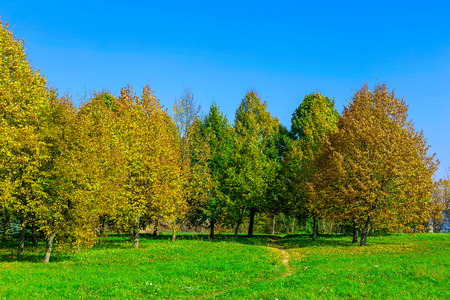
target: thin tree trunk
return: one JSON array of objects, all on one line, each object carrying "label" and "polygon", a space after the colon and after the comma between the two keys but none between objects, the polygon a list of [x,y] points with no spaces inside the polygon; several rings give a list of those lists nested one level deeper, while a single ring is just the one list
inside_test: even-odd
[{"label": "thin tree trunk", "polygon": [[313,241],[316,241],[317,239],[318,223],[317,217],[313,216],[313,232],[312,237]]},{"label": "thin tree trunk", "polygon": [[255,218],[256,210],[257,209],[250,209],[250,218],[248,232],[248,236],[251,237],[253,236],[254,218]]},{"label": "thin tree trunk", "polygon": [[9,232],[9,228],[10,220],[9,216],[4,216],[0,218],[1,222],[2,222],[3,232],[1,239],[2,240],[7,240]]},{"label": "thin tree trunk", "polygon": [[133,247],[136,249],[140,248],[139,247],[139,218],[136,218],[135,225],[133,229]]},{"label": "thin tree trunk", "polygon": [[210,227],[210,239],[214,239],[215,222],[214,220],[211,220]]},{"label": "thin tree trunk", "polygon": [[355,221],[353,221],[353,238],[352,243],[357,243],[358,241],[358,228]]},{"label": "thin tree trunk", "polygon": [[291,234],[294,234],[295,228],[295,217],[293,217],[292,226]]},{"label": "thin tree trunk", "polygon": [[273,219],[272,234],[273,236],[275,233],[275,229],[276,221],[276,217],[274,214]]},{"label": "thin tree trunk", "polygon": [[44,260],[44,263],[49,263],[50,257],[52,250],[54,239],[56,235],[56,233],[51,233],[47,238],[46,252]]},{"label": "thin tree trunk", "polygon": [[173,243],[176,239],[176,220],[173,221],[172,230],[172,235],[171,240]]},{"label": "thin tree trunk", "polygon": [[156,236],[154,237],[158,236],[158,228],[159,222],[157,219],[154,226],[153,236]]},{"label": "thin tree trunk", "polygon": [[21,227],[19,234],[19,244],[17,252],[17,259],[20,259],[23,255],[24,246],[25,240],[25,226],[24,222],[22,222]]},{"label": "thin tree trunk", "polygon": [[31,227],[32,239],[32,243],[35,248],[36,246],[37,248],[38,244],[36,233],[36,227],[34,223],[33,223]]},{"label": "thin tree trunk", "polygon": [[236,225],[234,236],[235,241],[237,242],[238,240],[238,234],[239,228],[241,221],[238,221]]},{"label": "thin tree trunk", "polygon": [[325,219],[322,219],[322,226],[323,232],[325,235],[326,231],[326,226]]},{"label": "thin tree trunk", "polygon": [[370,231],[371,227],[371,219],[372,218],[368,217],[361,235],[360,246],[366,246],[367,241],[367,237]]}]

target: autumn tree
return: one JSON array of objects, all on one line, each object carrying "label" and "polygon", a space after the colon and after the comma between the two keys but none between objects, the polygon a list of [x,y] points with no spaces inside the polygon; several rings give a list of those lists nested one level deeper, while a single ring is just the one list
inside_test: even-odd
[{"label": "autumn tree", "polygon": [[36,211],[35,203],[41,201],[43,196],[41,177],[40,172],[42,166],[48,158],[45,150],[46,146],[40,135],[40,128],[45,121],[43,117],[48,107],[48,98],[55,98],[55,93],[47,87],[45,78],[32,68],[24,51],[24,42],[14,38],[12,33],[8,28],[8,24],[3,24],[0,20],[0,185],[1,189],[0,202],[1,218],[7,220],[12,218],[20,220],[21,224],[20,239],[17,256],[22,257],[25,234],[25,226],[34,218]]},{"label": "autumn tree", "polygon": [[322,206],[319,200],[315,195],[313,188],[314,176],[317,172],[316,163],[319,158],[323,155],[323,147],[324,141],[328,136],[336,131],[339,115],[334,106],[334,100],[331,100],[317,92],[306,96],[302,102],[292,115],[291,124],[291,135],[293,142],[289,153],[283,163],[283,170],[286,183],[289,187],[285,192],[293,211],[310,216],[313,220],[313,239],[315,240],[317,235],[318,221],[319,216],[323,216]]},{"label": "autumn tree", "polygon": [[428,214],[427,207],[433,188],[432,176],[436,169],[435,155],[428,155],[428,147],[422,132],[417,132],[407,114],[407,107],[403,99],[396,98],[394,92],[390,92],[384,84],[378,84],[372,91],[365,85],[357,91],[349,105],[345,107],[338,125],[338,131],[324,144],[324,155],[317,165],[320,170],[315,177],[317,183],[315,194],[327,209],[337,219],[353,218],[362,229],[360,246],[366,245],[367,237],[372,227],[394,229],[418,226],[424,223]]},{"label": "autumn tree", "polygon": [[126,228],[130,228],[133,232],[134,239],[133,244],[136,249],[139,245],[139,232],[141,222],[146,219],[158,219],[175,220],[184,217],[187,207],[184,191],[185,179],[182,175],[182,164],[181,155],[175,135],[175,126],[148,86],[144,87],[141,97],[136,96],[130,86],[121,90],[121,94],[118,100],[118,109],[120,116],[122,143],[121,150],[126,161],[126,200],[121,203],[119,209],[123,212],[120,220]]},{"label": "autumn tree", "polygon": [[255,214],[259,211],[263,211],[268,207],[267,198],[267,192],[269,188],[274,182],[278,166],[277,150],[273,138],[279,127],[278,119],[271,116],[267,109],[267,103],[263,103],[256,92],[252,91],[246,94],[235,114],[233,151],[227,172],[227,192],[230,198],[230,217],[236,226],[235,235],[237,241],[238,229],[248,213],[250,218],[248,234],[251,237],[253,233],[253,227]]},{"label": "autumn tree", "polygon": [[446,222],[450,221],[450,179],[441,179],[435,182],[432,197],[429,204],[429,218],[433,232],[441,233],[442,225]]}]

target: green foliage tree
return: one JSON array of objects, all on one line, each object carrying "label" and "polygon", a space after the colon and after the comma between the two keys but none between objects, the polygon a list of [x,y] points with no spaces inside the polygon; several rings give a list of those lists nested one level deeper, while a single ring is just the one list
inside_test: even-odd
[{"label": "green foliage tree", "polygon": [[[220,111],[216,103],[213,103],[208,114],[199,125],[195,132],[194,139],[198,144],[195,148],[200,150],[194,151],[192,161],[200,162],[204,161],[210,176],[206,197],[200,197],[203,201],[193,206],[193,217],[198,224],[209,220],[210,232],[210,238],[214,238],[215,225],[224,221],[228,197],[225,191],[225,181],[227,168],[231,155],[233,139],[233,131],[227,119]],[[206,161],[201,157],[206,154]],[[203,178],[209,178],[204,175]]]},{"label": "green foliage tree", "polygon": [[314,180],[313,175],[317,173],[316,162],[322,155],[322,148],[325,140],[328,136],[336,131],[339,115],[334,106],[334,101],[318,93],[314,93],[306,96],[300,105],[294,112],[291,121],[291,135],[294,141],[290,150],[291,150],[283,164],[283,169],[284,179],[286,183],[285,191],[292,210],[298,214],[305,213],[313,218],[313,238],[315,241],[317,234],[317,227],[318,217],[323,213],[322,206],[311,189]]},{"label": "green foliage tree", "polygon": [[235,235],[236,241],[238,236],[238,229],[245,216],[249,213],[250,219],[248,235],[252,237],[254,220],[255,214],[259,211],[263,211],[268,207],[267,194],[269,188],[274,182],[278,166],[278,153],[274,141],[274,137],[280,127],[278,119],[271,116],[267,109],[267,104],[261,102],[260,97],[253,91],[247,93],[236,112],[234,126],[234,135],[233,152],[230,158],[230,163],[227,172],[227,192],[230,198],[229,216],[236,226]]}]

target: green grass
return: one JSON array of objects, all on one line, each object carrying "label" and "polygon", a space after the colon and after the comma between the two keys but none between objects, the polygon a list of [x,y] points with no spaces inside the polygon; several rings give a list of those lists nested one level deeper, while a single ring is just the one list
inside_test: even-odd
[{"label": "green grass", "polygon": [[[37,249],[27,245],[24,258],[20,261],[14,260],[15,242],[2,243],[0,247],[0,299],[93,299],[97,298],[136,299],[318,299],[450,299],[450,234],[420,234],[412,236],[396,234],[369,238],[367,247],[352,246],[350,237],[337,235],[321,236],[315,243],[306,235],[286,236],[282,238],[265,235],[248,238],[241,237],[239,243],[232,242],[231,236],[219,235],[214,242],[201,235],[180,235],[176,242],[171,243],[168,236],[141,239],[141,248],[137,250],[131,248],[131,243],[120,237],[110,237],[103,240],[93,248],[76,254],[65,253],[56,247],[49,264],[42,264],[43,244]],[[288,263],[283,263],[283,259],[288,259]]]}]

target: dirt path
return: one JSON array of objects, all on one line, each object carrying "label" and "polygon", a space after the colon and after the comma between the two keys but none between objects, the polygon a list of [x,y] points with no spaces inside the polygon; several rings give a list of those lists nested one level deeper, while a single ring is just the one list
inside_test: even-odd
[{"label": "dirt path", "polygon": [[282,276],[282,278],[293,275],[293,270],[289,263],[290,255],[284,248],[277,244],[277,239],[272,239],[271,242],[271,247],[269,247],[269,248],[280,256],[281,256],[283,260],[282,261],[283,264],[287,269],[286,273]]},{"label": "dirt path", "polygon": [[273,238],[268,246],[271,251],[277,254],[282,260],[282,264],[286,267],[286,271],[283,275],[270,279],[264,280],[260,280],[250,283],[243,284],[225,289],[219,290],[200,297],[199,299],[204,299],[213,298],[224,294],[235,289],[240,288],[247,287],[252,284],[260,282],[267,282],[281,279],[290,276],[294,274],[293,270],[289,263],[290,255],[283,247],[277,244],[277,240],[281,239],[280,237],[279,239]]}]

